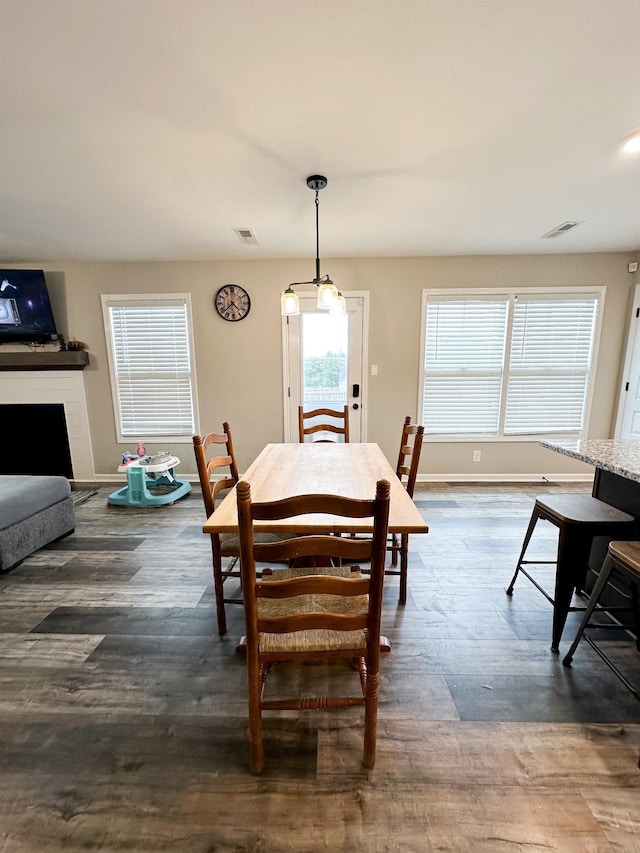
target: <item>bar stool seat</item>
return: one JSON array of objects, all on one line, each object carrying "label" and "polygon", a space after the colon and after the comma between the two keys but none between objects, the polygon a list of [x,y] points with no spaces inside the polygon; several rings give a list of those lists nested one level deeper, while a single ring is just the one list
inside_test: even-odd
[{"label": "bar stool seat", "polygon": [[[634,585],[635,593],[637,597],[637,586],[640,582],[640,542],[632,541],[612,541],[609,545],[607,555],[588,601],[585,612],[575,638],[569,650],[563,660],[563,665],[567,667],[571,666],[574,654],[606,585],[609,581],[612,572],[616,570],[626,576]],[[640,701],[640,694],[637,689],[626,677],[595,640],[585,634],[584,638],[633,694]],[[636,641],[636,648],[640,649],[640,638],[637,623],[635,627]]]},{"label": "bar stool seat", "polygon": [[[634,536],[635,520],[632,516],[590,495],[568,494],[554,494],[536,497],[534,506],[514,575],[506,591],[510,597],[519,573],[524,574],[553,606],[552,651],[557,653],[568,613],[586,608],[570,606],[574,590],[583,590],[586,578],[589,557],[594,537],[601,536],[611,539],[628,539]],[[539,519],[547,520],[559,529],[559,534],[556,560],[525,560],[527,548],[536,525]],[[555,588],[553,597],[540,585],[523,566],[534,564],[556,564]]]}]

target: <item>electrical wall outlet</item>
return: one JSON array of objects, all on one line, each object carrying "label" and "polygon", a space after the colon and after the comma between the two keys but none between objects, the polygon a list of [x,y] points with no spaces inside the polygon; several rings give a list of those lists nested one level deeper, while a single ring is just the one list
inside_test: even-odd
[{"label": "electrical wall outlet", "polygon": [[481,460],[481,451],[479,450],[473,450],[472,453],[472,462],[475,463],[479,463]]}]

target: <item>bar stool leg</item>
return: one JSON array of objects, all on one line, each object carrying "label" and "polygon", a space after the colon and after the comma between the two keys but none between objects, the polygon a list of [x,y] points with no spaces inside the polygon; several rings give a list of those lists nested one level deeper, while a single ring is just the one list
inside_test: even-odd
[{"label": "bar stool leg", "polygon": [[515,582],[520,571],[525,554],[537,522],[541,516],[538,510],[534,507],[524,539],[521,551],[518,560],[516,569],[512,579],[506,591],[507,595],[511,596],[513,592]]},{"label": "bar stool leg", "polygon": [[559,653],[559,645],[570,608],[573,592],[583,581],[592,544],[592,537],[586,536],[584,531],[575,529],[565,525],[560,528],[559,536],[553,611],[552,643],[551,650],[555,653]]},{"label": "bar stool leg", "polygon": [[569,650],[563,659],[562,663],[566,667],[570,667],[576,649],[601,595],[608,581],[615,564],[609,554],[605,559],[591,594],[580,625],[575,638]]},{"label": "bar stool leg", "polygon": [[633,609],[633,622],[634,628],[633,628],[636,638],[636,649],[640,652],[640,614],[639,603],[638,588],[636,584],[631,584],[631,597]]}]

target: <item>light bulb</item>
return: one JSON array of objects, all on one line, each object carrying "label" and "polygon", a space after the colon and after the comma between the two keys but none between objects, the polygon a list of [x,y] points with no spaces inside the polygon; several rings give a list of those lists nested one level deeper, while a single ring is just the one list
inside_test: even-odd
[{"label": "light bulb", "polygon": [[327,277],[318,286],[318,292],[317,307],[320,309],[329,310],[336,299],[338,295],[338,291],[332,281]]},{"label": "light bulb", "polygon": [[299,300],[298,296],[292,288],[288,287],[281,295],[281,316],[294,316],[300,314]]}]

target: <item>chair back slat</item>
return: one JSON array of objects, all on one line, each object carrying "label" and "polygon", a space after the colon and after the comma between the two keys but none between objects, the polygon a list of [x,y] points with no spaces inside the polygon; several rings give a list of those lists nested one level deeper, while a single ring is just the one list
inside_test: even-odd
[{"label": "chair back slat", "polygon": [[315,575],[307,575],[280,580],[271,576],[256,585],[257,589],[256,593],[258,597],[274,599],[303,595],[312,595],[316,594],[348,596],[360,596],[368,594],[369,584],[369,579],[354,573],[354,577],[350,578],[319,574]]},{"label": "chair back slat", "polygon": [[[252,519],[257,520],[269,520],[273,521],[300,515],[319,513],[352,518],[365,518],[373,515],[372,508],[374,504],[371,500],[348,498],[338,495],[324,494],[305,494],[277,501],[252,504]],[[285,502],[287,511],[283,513]]]},{"label": "chair back slat", "polygon": [[281,617],[258,618],[258,631],[268,633],[289,633],[293,631],[335,631],[348,632],[363,631],[367,629],[369,623],[367,613],[356,615],[316,612],[310,613],[299,613]]},{"label": "chair back slat", "polygon": [[[307,557],[326,556],[327,546],[326,536],[299,536],[285,543],[279,542],[254,543],[254,555],[255,559],[266,563],[296,560]],[[366,539],[352,539],[335,536],[336,542],[331,542],[331,555],[347,564],[364,562],[370,560],[370,547]]]}]

